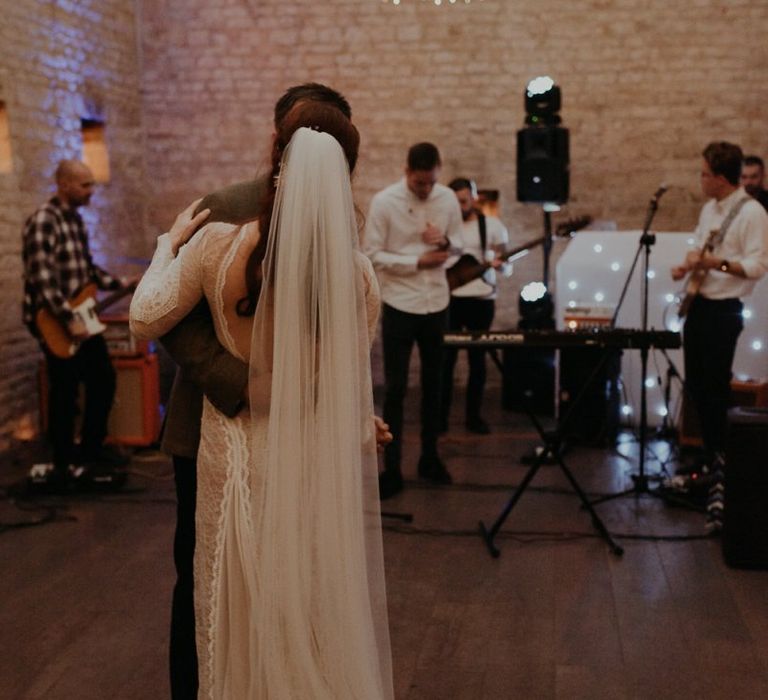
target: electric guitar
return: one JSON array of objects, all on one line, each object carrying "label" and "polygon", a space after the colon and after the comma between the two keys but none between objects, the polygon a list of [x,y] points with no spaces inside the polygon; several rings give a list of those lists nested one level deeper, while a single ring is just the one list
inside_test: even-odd
[{"label": "electric guitar", "polygon": [[[76,318],[82,321],[89,338],[105,331],[107,327],[99,320],[98,314],[135,290],[138,282],[133,282],[127,286],[109,295],[100,301],[96,302],[97,285],[93,283],[87,284],[69,300],[70,305]],[[35,316],[35,323],[38,331],[44,343],[50,352],[58,358],[65,359],[72,357],[77,351],[82,341],[72,337],[67,327],[47,308],[43,307],[38,310]]]},{"label": "electric guitar", "polygon": [[[453,290],[479,278],[492,266],[492,262],[480,262],[473,256],[469,254],[463,254],[446,272],[449,289]],[[544,243],[547,237],[543,236],[531,240],[524,244],[498,255],[496,259],[502,262],[512,262],[527,255],[531,249]],[[564,238],[569,238],[577,231],[588,225],[593,219],[587,215],[567,220],[557,226],[554,236]]]},{"label": "electric guitar", "polygon": [[[683,319],[687,314],[694,299],[698,293],[705,278],[710,270],[695,268],[689,274],[681,293],[682,298],[679,302],[677,314],[679,319]],[[720,233],[720,229],[713,229],[710,232],[703,246],[699,252],[702,257],[712,252],[715,246],[715,240]]]}]

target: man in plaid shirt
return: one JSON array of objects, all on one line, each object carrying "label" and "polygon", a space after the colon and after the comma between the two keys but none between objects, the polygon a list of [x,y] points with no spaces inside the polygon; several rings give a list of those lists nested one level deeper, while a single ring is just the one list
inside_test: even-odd
[{"label": "man in plaid shirt", "polygon": [[[56,169],[57,194],[27,219],[23,232],[24,289],[23,320],[39,341],[46,356],[49,392],[48,430],[53,452],[54,482],[62,486],[67,482],[70,465],[104,461],[108,456],[102,446],[107,430],[107,418],[115,395],[116,378],[103,336],[99,335],[88,337],[83,321],[74,314],[68,300],[87,284],[94,283],[102,290],[121,289],[122,283],[95,264],[91,257],[86,229],[77,209],[88,204],[94,189],[94,178],[89,168],[79,160],[63,160]],[[46,348],[35,325],[35,315],[40,308],[47,308],[69,332],[74,339],[82,341],[76,353],[68,359],[57,358]],[[79,455],[74,448],[74,419],[79,383],[85,384],[85,405],[81,433],[81,449]]]}]

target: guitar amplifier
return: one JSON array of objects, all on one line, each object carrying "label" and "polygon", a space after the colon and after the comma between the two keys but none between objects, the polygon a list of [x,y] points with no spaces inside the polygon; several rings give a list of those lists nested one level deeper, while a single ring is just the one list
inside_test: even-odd
[{"label": "guitar amplifier", "polygon": [[[159,405],[159,381],[158,358],[154,353],[138,357],[113,357],[117,383],[114,402],[109,416],[107,443],[131,446],[148,446],[158,442],[161,424]],[[48,386],[45,362],[41,361],[39,371],[40,400],[39,404],[41,431],[45,435],[48,425]],[[84,405],[84,393],[81,385],[81,391],[78,401],[80,406]],[[79,430],[79,420],[76,420],[76,435]]]},{"label": "guitar amplifier", "polygon": [[99,319],[107,326],[103,334],[110,356],[115,357],[136,357],[146,355],[152,352],[149,341],[137,340],[130,331],[128,314],[102,314]]},{"label": "guitar amplifier", "polygon": [[757,569],[768,569],[768,408],[734,408],[729,413],[729,435],[726,452],[722,545],[724,559],[728,565],[736,568]]},{"label": "guitar amplifier", "polygon": [[[768,382],[748,381],[734,381],[731,384],[730,406],[735,407],[768,407]],[[702,441],[698,416],[694,405],[684,394],[682,404],[679,435],[679,444],[687,446],[702,446]]]}]

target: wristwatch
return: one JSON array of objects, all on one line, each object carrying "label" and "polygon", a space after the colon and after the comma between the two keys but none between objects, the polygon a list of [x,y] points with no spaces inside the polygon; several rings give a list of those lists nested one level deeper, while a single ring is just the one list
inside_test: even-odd
[{"label": "wristwatch", "polygon": [[729,272],[730,266],[730,265],[729,261],[725,260],[723,260],[719,266],[719,270],[725,273]]}]

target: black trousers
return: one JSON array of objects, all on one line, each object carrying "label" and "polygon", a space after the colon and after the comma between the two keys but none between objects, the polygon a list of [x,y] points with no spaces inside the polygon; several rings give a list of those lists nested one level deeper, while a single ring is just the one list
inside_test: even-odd
[{"label": "black trousers", "polygon": [[[485,331],[491,327],[495,310],[495,302],[491,299],[481,299],[469,297],[452,297],[449,307],[448,327],[450,331]],[[486,350],[474,348],[467,350],[469,369],[466,398],[466,411],[465,418],[468,423],[479,421],[486,376]],[[445,348],[443,361],[442,400],[442,422],[445,427],[448,421],[452,399],[454,369],[458,354],[458,348]]]},{"label": "black trousers", "polygon": [[443,353],[442,338],[447,322],[447,310],[428,314],[413,314],[400,311],[384,303],[382,317],[382,328],[385,382],[384,420],[389,424],[394,439],[385,449],[384,458],[385,470],[399,472],[402,452],[403,407],[408,381],[410,358],[414,342],[418,345],[421,367],[421,433],[422,455],[435,456],[440,423],[442,357]]},{"label": "black trousers", "polygon": [[[108,416],[114,399],[116,384],[116,375],[110,359],[104,338],[100,334],[84,341],[74,356],[66,359],[57,358],[45,349],[49,390],[48,431],[53,453],[53,462],[57,470],[65,470],[68,465],[82,460],[87,461],[97,453],[106,436]],[[80,383],[85,385],[85,404],[81,429],[81,455],[76,455],[74,448],[75,416]]]},{"label": "black trousers", "polygon": [[196,700],[198,689],[198,664],[195,635],[193,563],[195,547],[196,459],[173,455],[173,462],[177,500],[177,518],[174,539],[174,557],[177,579],[173,590],[169,654],[171,697],[175,700]]},{"label": "black trousers", "polygon": [[695,405],[699,418],[705,451],[711,456],[716,452],[722,452],[725,448],[730,391],[731,369],[738,338],[743,326],[742,303],[739,299],[711,300],[697,295],[690,308],[684,326],[684,346],[685,386]]}]

